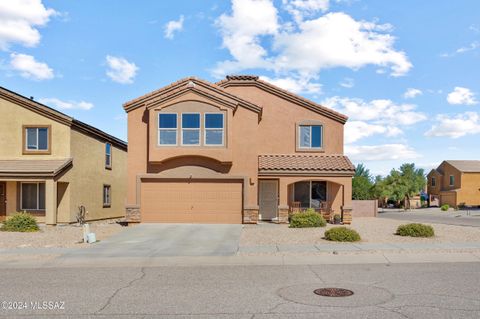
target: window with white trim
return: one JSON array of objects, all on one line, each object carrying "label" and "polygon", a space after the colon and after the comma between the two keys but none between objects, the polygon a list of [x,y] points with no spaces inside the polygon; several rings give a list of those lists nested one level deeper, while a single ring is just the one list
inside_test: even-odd
[{"label": "window with white trim", "polygon": [[111,186],[109,185],[104,185],[103,188],[103,206],[106,207],[110,207],[111,205]]},{"label": "window with white trim", "polygon": [[181,137],[182,145],[193,146],[200,145],[200,113],[183,113],[182,116]]},{"label": "window with white trim", "polygon": [[323,125],[298,125],[298,148],[303,149],[321,149],[322,145]]},{"label": "window with white trim", "polygon": [[27,151],[49,151],[49,138],[48,127],[26,127],[25,130],[25,136],[26,140],[25,147]]},{"label": "window with white trim", "polygon": [[204,113],[204,145],[211,146],[220,146],[224,145],[224,117],[223,113]]},{"label": "window with white trim", "polygon": [[24,183],[22,181],[20,189],[20,210],[45,210],[45,183],[40,182],[30,183],[32,182]]},{"label": "window with white trim", "polygon": [[161,145],[177,145],[177,114],[173,113],[159,113],[159,122],[158,120],[159,125],[158,144]]}]

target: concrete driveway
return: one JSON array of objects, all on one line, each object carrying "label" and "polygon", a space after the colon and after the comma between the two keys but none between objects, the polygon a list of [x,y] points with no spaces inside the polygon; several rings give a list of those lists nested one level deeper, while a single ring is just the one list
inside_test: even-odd
[{"label": "concrete driveway", "polygon": [[93,244],[91,248],[81,249],[74,251],[63,256],[65,257],[153,257],[176,256],[226,256],[233,255],[237,252],[242,228],[242,225],[184,224],[140,224],[128,228],[104,241]]}]

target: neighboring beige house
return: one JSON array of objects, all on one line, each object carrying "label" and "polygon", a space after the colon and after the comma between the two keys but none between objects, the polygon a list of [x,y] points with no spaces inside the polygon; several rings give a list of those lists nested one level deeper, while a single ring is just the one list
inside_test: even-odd
[{"label": "neighboring beige house", "polygon": [[37,102],[0,87],[0,221],[19,211],[26,211],[36,216],[39,222],[44,222],[51,225],[74,222],[80,205],[86,208],[88,220],[123,217],[126,193],[127,144],[121,140]]},{"label": "neighboring beige house", "polygon": [[228,76],[226,80],[214,84],[194,77],[186,78],[124,104],[128,117],[128,138],[129,142],[128,173],[127,222],[246,223],[257,223],[258,219],[287,222],[290,207],[313,208],[318,209],[322,205],[330,206],[335,213],[344,214],[347,219],[351,219],[353,165],[344,154],[344,125],[347,120],[346,116],[261,80],[256,76]]},{"label": "neighboring beige house", "polygon": [[480,206],[480,160],[448,160],[442,162],[438,168],[433,170],[427,175],[428,181],[427,191],[430,198],[430,206],[447,204],[453,207],[461,205],[476,206]]}]

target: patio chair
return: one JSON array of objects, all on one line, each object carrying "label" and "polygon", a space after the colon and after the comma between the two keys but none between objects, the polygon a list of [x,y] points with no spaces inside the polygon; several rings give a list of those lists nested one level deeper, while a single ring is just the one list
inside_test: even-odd
[{"label": "patio chair", "polygon": [[301,202],[295,201],[293,202],[291,202],[289,206],[289,213],[292,214],[298,212],[302,211],[301,210]]},{"label": "patio chair", "polygon": [[320,212],[323,218],[328,222],[329,222],[332,220],[333,216],[332,203],[328,201],[322,201],[320,205]]}]

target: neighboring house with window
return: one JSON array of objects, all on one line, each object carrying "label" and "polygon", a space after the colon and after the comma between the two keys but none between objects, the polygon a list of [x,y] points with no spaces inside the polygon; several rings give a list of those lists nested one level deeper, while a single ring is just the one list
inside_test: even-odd
[{"label": "neighboring house with window", "polygon": [[39,221],[51,224],[75,222],[79,205],[86,208],[88,220],[123,217],[126,193],[127,144],[120,140],[95,128],[37,102],[0,87],[0,221],[19,211],[26,211],[36,216]]},{"label": "neighboring house with window", "polygon": [[454,207],[458,207],[459,205],[480,206],[480,160],[448,160],[443,162],[435,169],[431,170],[427,177],[428,180],[427,191],[429,195],[431,206],[442,205],[447,204]]},{"label": "neighboring house with window", "polygon": [[127,220],[131,222],[247,223],[256,223],[259,219],[287,222],[290,207],[312,208],[317,209],[324,203],[328,203],[336,213],[351,214],[351,183],[355,168],[344,154],[344,127],[347,117],[332,110],[277,87],[254,76],[228,76],[226,80],[214,84],[194,77],[184,79],[124,104],[128,117],[128,138],[129,142],[128,175]]}]

